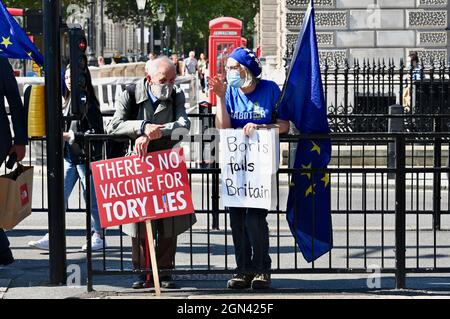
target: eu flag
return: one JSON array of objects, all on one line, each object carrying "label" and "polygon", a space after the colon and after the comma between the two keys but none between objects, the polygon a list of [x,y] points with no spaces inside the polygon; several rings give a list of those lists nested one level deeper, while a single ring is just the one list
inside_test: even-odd
[{"label": "eu flag", "polygon": [[0,0],[0,56],[17,59],[30,59],[35,61],[38,65],[42,67],[44,63],[43,57],[24,31],[18,24],[14,18],[10,15],[4,3]]},{"label": "eu flag", "polygon": [[312,0],[305,15],[302,27],[278,107],[279,118],[293,122],[301,134],[318,134],[325,135],[325,139],[300,139],[298,143],[294,167],[300,169],[293,174],[288,197],[286,217],[292,233],[305,259],[310,263],[331,250],[332,246],[331,198],[329,173],[324,172],[331,159],[331,143],[328,137],[329,131],[326,106],[321,77],[314,18],[314,5]]}]

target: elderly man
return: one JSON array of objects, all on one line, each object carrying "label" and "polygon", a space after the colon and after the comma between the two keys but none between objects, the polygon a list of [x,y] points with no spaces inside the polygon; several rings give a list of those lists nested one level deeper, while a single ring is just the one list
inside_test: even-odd
[{"label": "elderly man", "polygon": [[195,57],[195,51],[191,51],[189,52],[189,56],[188,58],[184,60],[184,70],[183,74],[186,75],[195,75],[197,71],[198,62],[196,58]]},{"label": "elderly man", "polygon": [[[166,57],[161,57],[146,63],[146,77],[137,83],[134,90],[124,90],[116,103],[116,111],[107,128],[108,134],[128,135],[135,143],[135,151],[142,156],[149,152],[172,148],[179,141],[171,138],[172,133],[177,129],[177,136],[188,133],[190,123],[185,110],[185,97],[181,89],[174,85],[176,76],[175,65]],[[159,269],[173,269],[177,242],[177,236],[187,230],[196,222],[195,215],[185,215],[153,222],[153,227],[156,232],[156,255]],[[146,238],[145,223],[124,226],[124,231],[133,237],[132,242],[132,258],[134,269],[147,269],[150,262],[145,257],[148,248]],[[152,286],[153,280],[146,280],[148,276],[139,276],[139,280],[133,283],[133,288],[138,289]],[[175,284],[170,276],[161,276],[161,286],[165,288],[175,288]]]}]

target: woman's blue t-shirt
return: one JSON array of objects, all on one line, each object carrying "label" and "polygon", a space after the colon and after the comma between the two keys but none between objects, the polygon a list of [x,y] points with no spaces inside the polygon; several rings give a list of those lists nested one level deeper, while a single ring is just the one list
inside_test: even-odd
[{"label": "woman's blue t-shirt", "polygon": [[231,119],[231,124],[233,128],[243,128],[247,123],[264,124],[273,124],[273,114],[275,106],[281,93],[280,89],[275,82],[267,80],[260,80],[260,81],[253,92],[249,94],[245,94],[238,88],[228,86],[226,94],[226,107]]}]

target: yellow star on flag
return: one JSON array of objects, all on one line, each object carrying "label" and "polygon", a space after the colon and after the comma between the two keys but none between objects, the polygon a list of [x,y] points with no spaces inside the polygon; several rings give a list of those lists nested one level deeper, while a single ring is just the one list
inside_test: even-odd
[{"label": "yellow star on flag", "polygon": [[326,173],[328,174],[325,174],[323,178],[320,180],[324,182],[325,187],[327,187],[329,183],[330,179],[330,174]]},{"label": "yellow star on flag", "polygon": [[313,144],[313,148],[311,149],[311,153],[312,152],[316,151],[318,154],[319,156],[321,151],[321,150],[319,146],[312,141],[310,142]]},{"label": "yellow star on flag", "polygon": [[[308,164],[310,165],[302,165],[302,168],[307,169],[311,169],[312,167],[312,163]],[[309,178],[307,179],[311,179],[311,173],[301,173],[301,175],[305,175]]]},{"label": "yellow star on flag", "polygon": [[10,37],[6,38],[2,36],[3,41],[0,44],[4,45],[7,49],[9,45],[12,45],[12,42],[10,41]]},{"label": "yellow star on flag", "polygon": [[32,57],[32,52],[29,52],[26,54],[30,57]]},{"label": "yellow star on flag", "polygon": [[311,194],[315,194],[314,188],[316,185],[315,183],[314,185],[310,185],[307,189],[305,193],[305,197],[307,197]]}]

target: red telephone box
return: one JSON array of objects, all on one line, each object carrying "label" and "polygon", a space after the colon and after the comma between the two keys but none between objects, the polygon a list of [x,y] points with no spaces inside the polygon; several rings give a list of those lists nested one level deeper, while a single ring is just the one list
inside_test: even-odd
[{"label": "red telephone box", "polygon": [[247,47],[247,39],[243,37],[241,39],[241,44],[243,47]]},{"label": "red telephone box", "polygon": [[[228,56],[235,48],[242,46],[243,43],[241,35],[242,31],[242,21],[231,17],[222,17],[211,20],[209,23],[210,34],[209,39],[209,68],[210,78],[219,75],[225,77],[226,73],[225,69]],[[216,96],[210,89],[209,94],[209,101],[212,105],[216,105]]]},{"label": "red telephone box", "polygon": [[23,16],[24,11],[23,9],[13,8],[7,8],[8,12],[13,16]]}]

